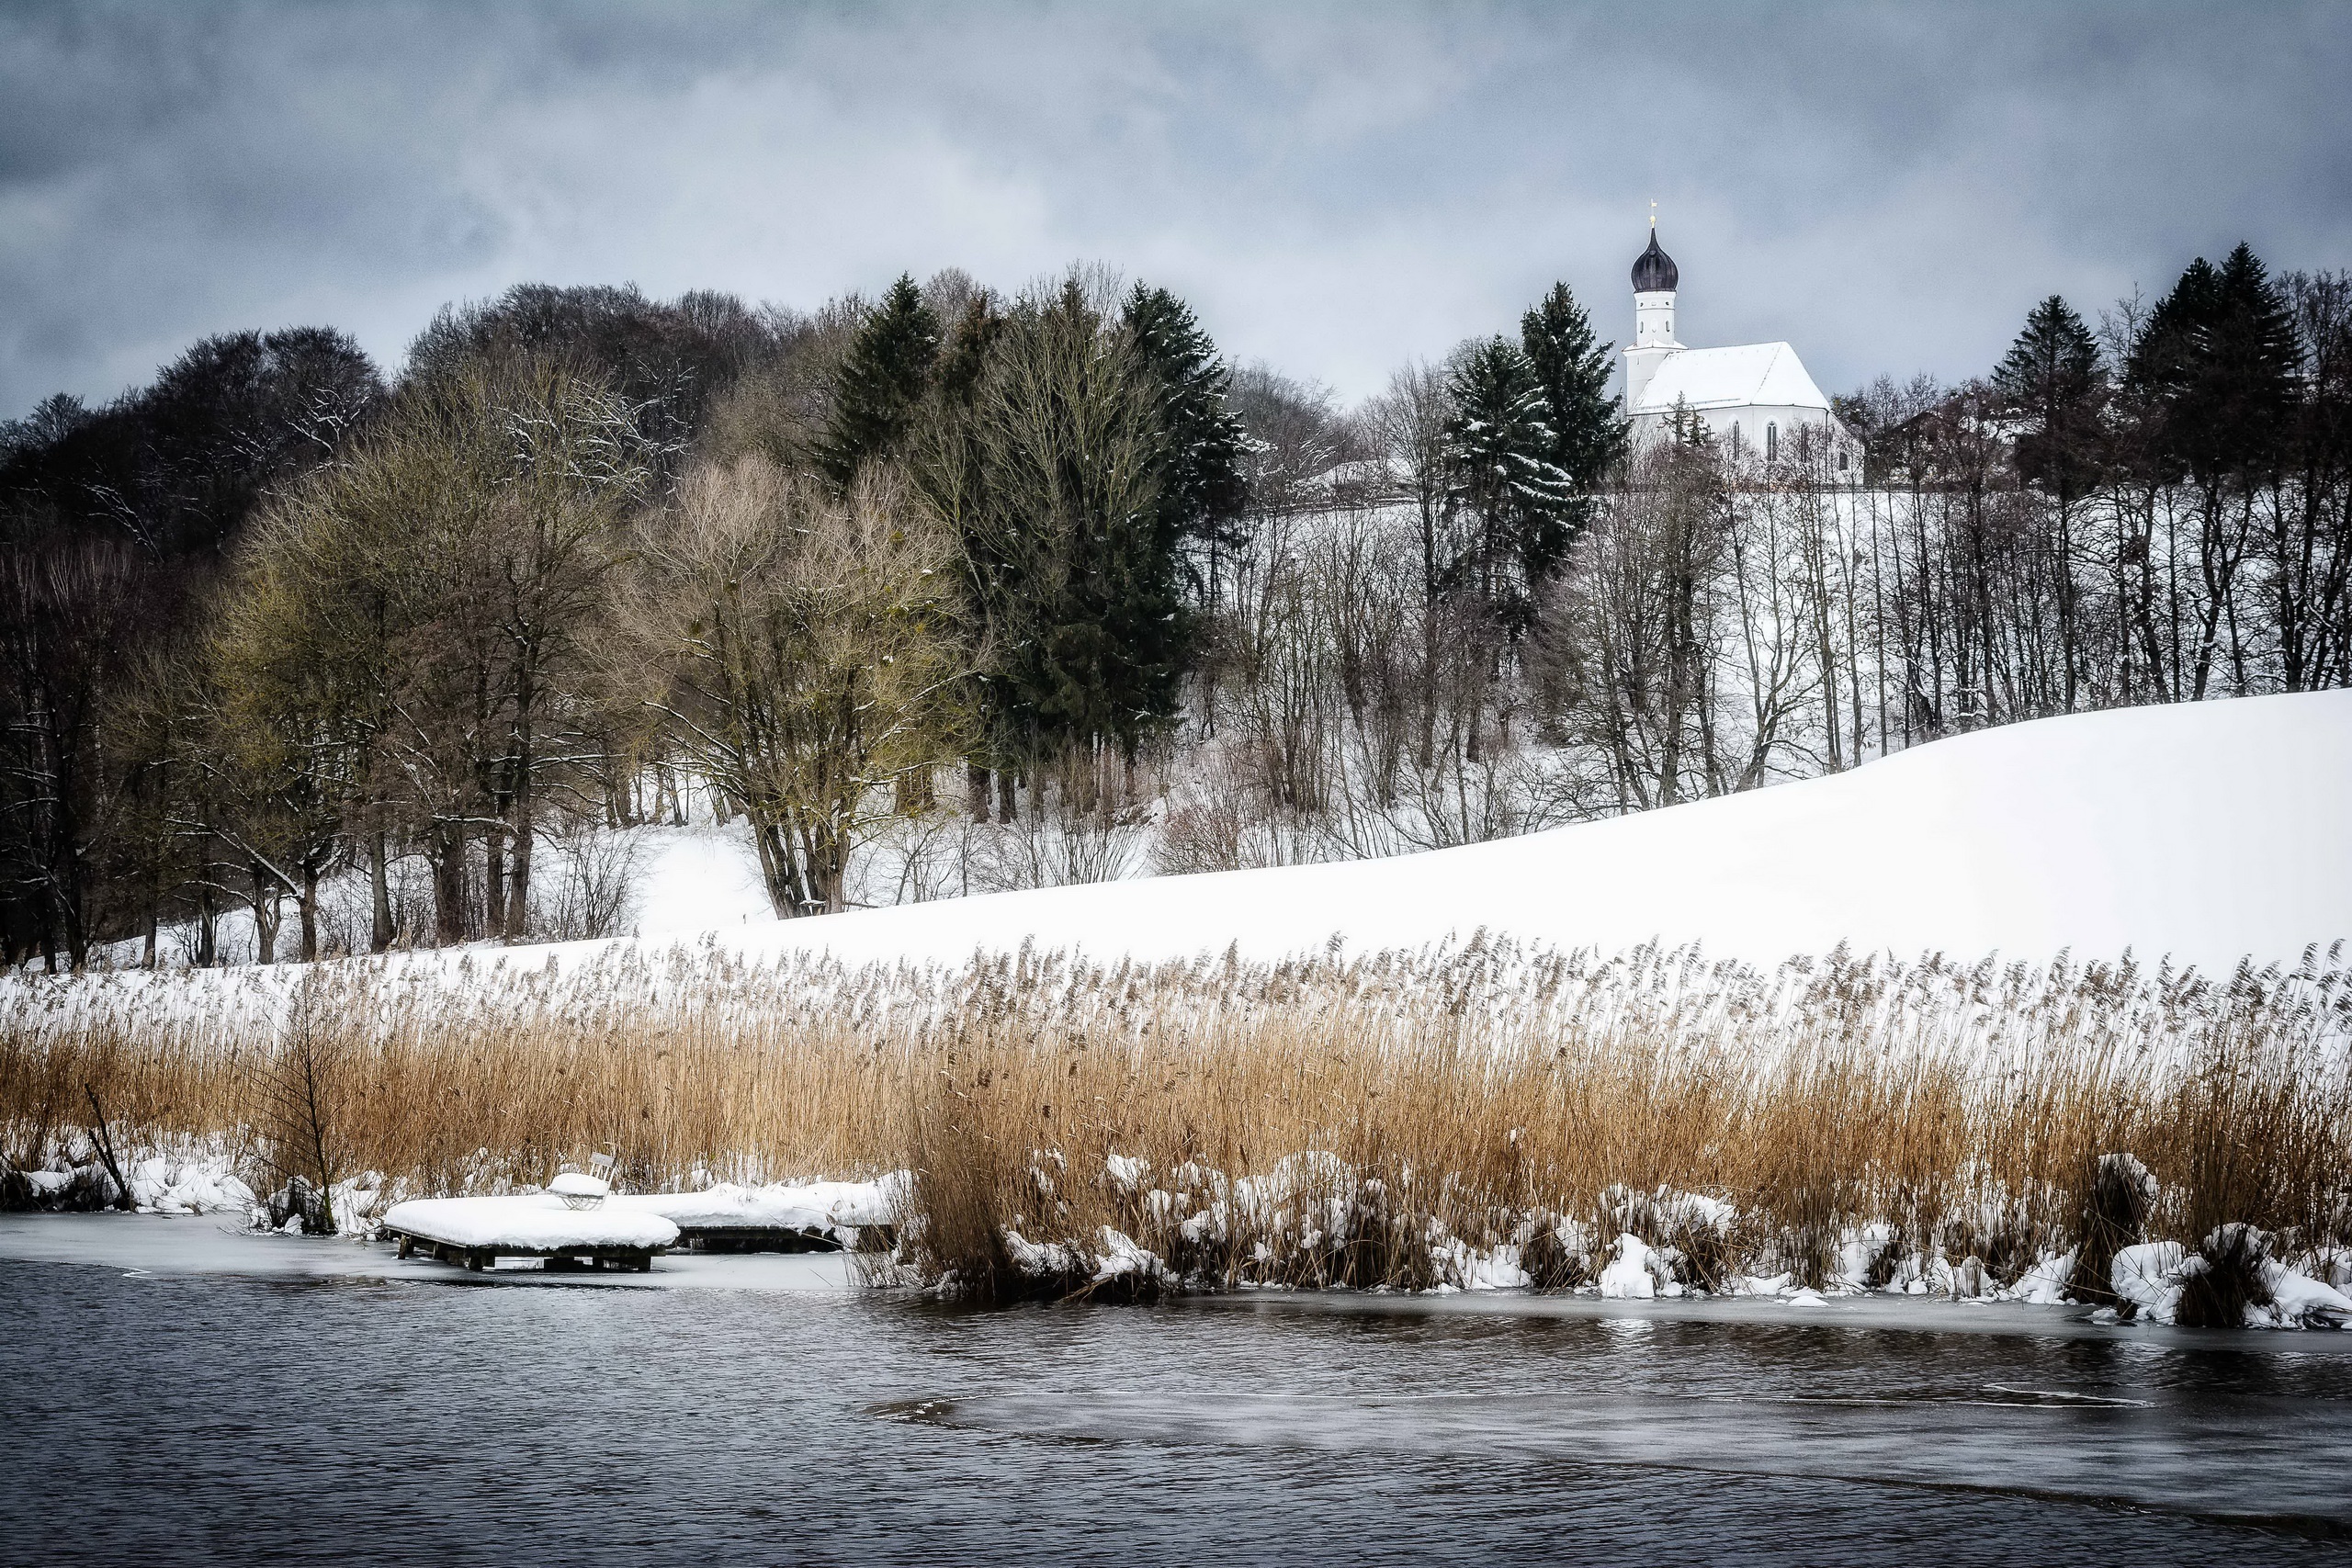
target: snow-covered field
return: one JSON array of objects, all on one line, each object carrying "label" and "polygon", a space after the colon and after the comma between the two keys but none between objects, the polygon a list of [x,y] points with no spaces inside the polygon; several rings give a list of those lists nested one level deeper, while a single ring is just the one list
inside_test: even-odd
[{"label": "snow-covered field", "polygon": [[724,943],[757,953],[822,949],[846,960],[962,961],[978,948],[1069,948],[1102,957],[1184,958],[1237,946],[1246,957],[1276,958],[1340,940],[1350,951],[1413,948],[1485,931],[1554,948],[1618,952],[1655,939],[1763,965],[1831,949],[2044,962],[2066,950],[2079,959],[2136,955],[2227,969],[2241,958],[2293,960],[2307,944],[2352,937],[2352,691],[2107,712],[2027,723],[1937,742],[1838,775],[1515,839],[1398,858],[1026,891],[747,928],[723,933]]},{"label": "snow-covered field", "polygon": [[[1833,776],[1488,843],[1388,859],[1045,888],[786,921],[765,919],[747,849],[720,832],[671,831],[649,857],[638,943],[658,948],[708,931],[722,950],[748,956],[823,952],[845,961],[959,964],[978,950],[1064,949],[1102,958],[1182,959],[1238,949],[1244,957],[1275,959],[1340,942],[1351,952],[1419,948],[1485,931],[1532,945],[1618,953],[1653,940],[1769,967],[1792,955],[1850,952],[2023,959],[2138,957],[2225,970],[2242,958],[2293,961],[2307,945],[2352,937],[2352,691],[2104,712],[2017,725],[1933,743]],[[582,942],[516,951],[513,964],[591,964],[612,944]]]},{"label": "snow-covered field", "polygon": [[[599,941],[410,952],[371,961],[400,979],[489,994],[501,970],[586,984],[622,958],[689,964],[827,955],[842,963],[960,967],[978,952],[1062,951],[1102,960],[1280,959],[1336,946],[1351,953],[1429,949],[1485,933],[1532,948],[1617,954],[1651,942],[1770,969],[1791,957],[1831,953],[2046,963],[2136,958],[2225,973],[2243,959],[2293,964],[2308,947],[2352,938],[2352,691],[2101,712],[2011,726],[1922,746],[1837,775],[1470,846],[1385,859],[1045,887],[779,921],[770,915],[742,826],[638,829],[632,936]],[[186,976],[175,1007],[243,1006],[293,981],[302,965]],[[97,998],[27,972],[0,987],[61,1020]],[[155,977],[118,972],[107,983],[119,1006]]]},{"label": "snow-covered field", "polygon": [[[2352,691],[2119,710],[2030,722],[1935,742],[1826,777],[1465,847],[1382,859],[1088,884],[948,898],[786,921],[772,916],[742,822],[632,829],[635,884],[623,938],[492,950],[491,966],[578,975],[633,946],[648,957],[687,947],[747,960],[823,953],[843,962],[960,966],[979,951],[1042,950],[1151,961],[1224,955],[1272,961],[1335,945],[1351,953],[1435,947],[1486,932],[1529,947],[1615,954],[1651,942],[1769,968],[1792,956],[1849,953],[2023,961],[2138,959],[2225,972],[2242,959],[2293,963],[2307,946],[2352,938]],[[420,980],[483,967],[481,947],[396,954],[390,965]],[[117,967],[136,962],[135,943],[113,954]]]}]

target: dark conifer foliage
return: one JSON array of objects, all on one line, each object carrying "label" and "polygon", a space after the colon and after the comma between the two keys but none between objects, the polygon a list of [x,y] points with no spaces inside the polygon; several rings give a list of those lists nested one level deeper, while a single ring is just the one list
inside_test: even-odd
[{"label": "dark conifer foliage", "polygon": [[[1187,305],[1165,289],[1136,284],[1125,299],[1121,321],[1147,371],[1157,381],[1164,455],[1160,495],[1165,527],[1194,552],[1231,551],[1247,542],[1244,523],[1248,489],[1242,460],[1248,436],[1230,403],[1231,374]],[[1196,591],[1204,581],[1194,571]]]},{"label": "dark conifer foliage", "polygon": [[2154,310],[2132,354],[2128,371],[2159,412],[2161,451],[2176,470],[2211,487],[2229,475],[2264,472],[2282,458],[2299,396],[2299,345],[2284,297],[2246,245],[2240,243],[2218,269],[2199,257]]},{"label": "dark conifer foliage", "polygon": [[1629,428],[1610,389],[1613,344],[1598,339],[1586,311],[1565,283],[1558,283],[1521,319],[1521,347],[1544,392],[1554,434],[1551,459],[1580,500],[1569,517],[1572,534],[1589,513],[1590,499],[1625,453]]},{"label": "dark conifer foliage", "polygon": [[2096,475],[2105,390],[2097,338],[2063,298],[2052,295],[2034,307],[2018,338],[1993,374],[1995,389],[2024,425],[2017,440],[2016,459],[2020,476],[2069,503],[2082,495]]},{"label": "dark conifer foliage", "polygon": [[912,427],[941,352],[941,326],[910,275],[901,275],[861,325],[840,370],[829,428],[816,456],[820,467],[834,484],[846,490],[867,461],[897,455]]},{"label": "dark conifer foliage", "polygon": [[1168,390],[1158,368],[1144,359],[1132,334],[1114,330],[1075,276],[1048,297],[1025,300],[1012,312],[995,354],[980,410],[986,468],[979,528],[996,562],[1000,644],[996,653],[1012,750],[1029,763],[1068,747],[1113,742],[1129,754],[1173,716],[1193,627],[1182,596],[1180,515],[1164,501],[1173,467],[1163,420]]},{"label": "dark conifer foliage", "polygon": [[1005,318],[992,299],[982,293],[974,297],[957,320],[940,355],[934,378],[934,389],[944,401],[967,407],[988,364],[989,354],[1004,330]]},{"label": "dark conifer foliage", "polygon": [[1448,575],[1455,587],[1475,592],[1511,636],[1523,632],[1532,616],[1537,588],[1563,563],[1571,543],[1577,495],[1570,476],[1557,464],[1558,436],[1537,369],[1520,347],[1499,336],[1473,344],[1458,361],[1449,383],[1453,407],[1445,430],[1453,502],[1472,519],[1466,547]]}]

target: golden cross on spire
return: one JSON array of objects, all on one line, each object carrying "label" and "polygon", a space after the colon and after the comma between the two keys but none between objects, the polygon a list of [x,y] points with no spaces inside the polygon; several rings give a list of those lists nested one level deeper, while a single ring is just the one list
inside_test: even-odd
[{"label": "golden cross on spire", "polygon": [[1650,210],[1649,219],[1650,226],[1654,231],[1657,223],[1657,201],[1654,199],[1649,202]]}]

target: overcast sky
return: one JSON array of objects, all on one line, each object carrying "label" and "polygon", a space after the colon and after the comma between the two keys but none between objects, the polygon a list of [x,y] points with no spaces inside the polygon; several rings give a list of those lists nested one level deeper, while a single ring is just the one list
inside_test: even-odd
[{"label": "overcast sky", "polygon": [[2013,6],[30,6],[0,0],[0,418],[56,389],[109,398],[207,333],[311,321],[344,326],[390,368],[438,305],[527,281],[634,281],[657,297],[706,287],[799,307],[953,265],[1005,288],[1085,258],[1184,294],[1227,352],[1361,396],[1400,363],[1503,328],[1555,277],[1570,282],[1610,339],[1631,335],[1628,272],[1653,198],[1681,276],[1679,337],[1695,345],[1788,338],[1826,390],[1847,389],[1883,371],[1964,376],[1990,366],[2035,298],[2062,291],[2087,313],[2136,286],[2160,291],[2189,258],[2247,239],[2275,268],[2352,266],[2352,7]]}]

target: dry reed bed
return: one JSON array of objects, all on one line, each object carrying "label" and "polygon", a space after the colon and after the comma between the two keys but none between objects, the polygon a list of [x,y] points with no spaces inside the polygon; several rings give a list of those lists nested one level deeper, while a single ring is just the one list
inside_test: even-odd
[{"label": "dry reed bed", "polygon": [[[986,1293],[1084,1287],[1124,1235],[1196,1283],[1435,1284],[1460,1257],[1506,1247],[1539,1282],[1574,1283],[1597,1265],[1589,1245],[1627,1228],[1679,1249],[1697,1283],[1738,1267],[1823,1279],[1854,1226],[1883,1222],[1901,1252],[1977,1258],[1998,1278],[2079,1238],[2099,1155],[2131,1150],[2162,1183],[2152,1231],[2194,1241],[2225,1221],[2250,1221],[2295,1251],[2350,1240],[2352,987],[2335,953],[2219,979],[2126,965],[1894,964],[1834,956],[1764,975],[1683,952],[1562,956],[1477,942],[1448,952],[1264,965],[1226,962],[1106,968],[1028,953],[944,973],[611,946],[567,971],[467,959],[423,973],[374,962],[264,974],[11,982],[0,994],[0,1158],[26,1167],[82,1138],[91,1093],[135,1137],[235,1139],[261,1169],[386,1172],[412,1193],[531,1183],[607,1145],[637,1185],[914,1170],[907,1252],[914,1271]],[[1697,1224],[1673,1192],[1727,1200],[1740,1217],[1728,1230]]]}]

